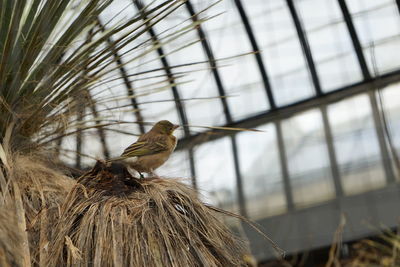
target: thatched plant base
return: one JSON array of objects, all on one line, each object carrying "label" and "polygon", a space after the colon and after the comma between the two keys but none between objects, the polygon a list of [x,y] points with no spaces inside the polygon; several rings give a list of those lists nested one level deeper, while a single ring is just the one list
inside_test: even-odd
[{"label": "thatched plant base", "polygon": [[84,175],[79,181],[81,185],[76,186],[70,193],[61,211],[61,220],[54,226],[56,235],[52,240],[49,247],[50,254],[48,260],[49,266],[209,266],[244,266],[243,256],[246,252],[242,244],[215,216],[215,212],[202,203],[193,189],[175,179],[162,179],[158,177],[139,179],[132,177],[123,166],[106,166],[103,162],[98,162],[91,172]]},{"label": "thatched plant base", "polygon": [[[23,266],[23,259],[24,259],[22,243],[24,239],[21,233],[18,228],[18,221],[14,213],[15,208],[10,200],[8,204],[0,203],[0,266],[4,267],[13,266]],[[3,200],[0,193],[0,201],[4,201]]]},{"label": "thatched plant base", "polygon": [[49,238],[53,229],[53,223],[59,219],[59,214],[60,206],[64,201],[69,192],[73,189],[76,182],[62,173],[49,161],[40,154],[12,154],[8,152],[5,154],[6,160],[0,165],[0,266],[40,266],[47,265],[42,261],[46,258]]}]

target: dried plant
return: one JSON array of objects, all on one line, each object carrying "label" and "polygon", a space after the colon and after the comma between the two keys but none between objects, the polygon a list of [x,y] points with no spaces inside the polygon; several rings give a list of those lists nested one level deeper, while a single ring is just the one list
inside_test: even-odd
[{"label": "dried plant", "polygon": [[17,266],[23,266],[23,261],[24,257],[22,245],[24,240],[17,226],[18,222],[15,214],[13,211],[15,210],[15,206],[12,200],[8,197],[2,200],[4,201],[0,206],[0,266],[6,267]]},{"label": "dried plant", "polygon": [[12,253],[4,255],[9,255],[6,260],[12,266],[29,266],[30,264],[44,266],[44,256],[47,252],[48,240],[51,233],[53,222],[59,219],[59,207],[64,202],[65,198],[76,182],[55,168],[56,166],[45,161],[43,156],[33,154],[28,156],[28,155],[5,153],[0,155],[3,163],[0,178],[1,185],[0,204],[2,226],[0,228],[0,247],[8,248],[9,247],[13,249]]},{"label": "dried plant", "polygon": [[50,243],[49,248],[51,252],[47,261],[50,266],[205,266],[245,266],[243,256],[247,255],[243,245],[216,217],[216,212],[205,205],[198,199],[197,194],[193,189],[175,179],[164,179],[157,177],[146,179],[138,179],[131,177],[123,167],[117,173],[99,162],[92,171],[80,178],[80,183],[71,192],[61,209],[61,219],[55,227],[55,236]]},{"label": "dried plant", "polygon": [[389,230],[382,233],[379,238],[374,240],[370,239],[366,239],[356,243],[352,247],[351,254],[350,258],[342,261],[342,266],[347,267],[371,267],[375,266],[384,267],[391,267],[400,266],[400,236],[392,231]]}]

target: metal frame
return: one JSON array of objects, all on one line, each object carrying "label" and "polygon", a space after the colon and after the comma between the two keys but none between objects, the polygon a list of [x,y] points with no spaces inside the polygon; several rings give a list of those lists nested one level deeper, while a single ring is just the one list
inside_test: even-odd
[{"label": "metal frame", "polygon": [[[81,159],[82,151],[82,130],[77,129],[76,138],[76,157],[75,166],[77,169],[81,169],[82,165]],[[76,102],[77,108],[77,121],[78,125],[80,123],[84,124],[85,122],[83,119],[85,111],[85,107],[83,101],[83,99],[84,95],[75,95],[74,97]],[[88,32],[86,36],[86,38],[84,44],[87,44],[91,42],[93,34],[93,28],[91,28]],[[81,74],[82,77],[86,75],[87,75],[87,69],[85,68]]]},{"label": "metal frame", "polygon": [[254,53],[262,79],[264,87],[266,92],[270,107],[270,109],[274,109],[276,108],[276,104],[274,98],[265,66],[261,55],[260,50],[253,32],[252,28],[242,4],[241,0],[235,0],[235,3],[238,10],[243,23],[250,42]]},{"label": "metal frame", "polygon": [[[82,165],[81,159],[82,149],[82,131],[80,130],[78,130],[76,134],[76,157],[75,166],[77,169],[81,169]],[[83,105],[81,97],[76,97],[78,108],[77,122],[80,123],[84,123],[83,119],[83,115],[85,111],[84,105]]]},{"label": "metal frame", "polygon": [[384,127],[381,119],[379,115],[380,114],[377,101],[376,96],[374,91],[370,91],[369,94],[370,103],[372,108],[372,115],[377,136],[382,162],[384,169],[386,180],[388,184],[396,182],[395,176],[393,168],[390,154],[388,149],[386,140],[385,136]]},{"label": "metal frame", "polygon": [[279,157],[281,165],[281,170],[284,188],[284,192],[286,200],[287,208],[289,212],[294,210],[295,208],[290,177],[287,163],[287,159],[286,152],[283,135],[282,132],[281,121],[276,121],[275,125],[277,140],[279,155]]},{"label": "metal frame", "polygon": [[[221,79],[219,73],[214,55],[205,33],[204,32],[200,24],[197,28],[197,32],[203,48],[205,52],[213,74],[221,101],[227,123],[231,124],[233,121],[229,106],[225,97],[225,90]],[[238,199],[238,203],[240,212],[243,216],[247,216],[243,186],[242,178],[239,161],[237,144],[235,136],[230,136],[232,149],[235,172],[237,188]],[[189,0],[184,3],[193,21],[195,22],[198,20],[197,15],[190,1]]]},{"label": "metal frame", "polygon": [[[157,48],[157,52],[160,58],[161,63],[164,69],[169,81],[173,95],[175,103],[181,123],[184,128],[184,132],[186,136],[190,135],[189,130],[187,126],[188,122],[185,110],[184,105],[180,100],[181,99],[176,85],[175,84],[175,78],[171,70],[170,65],[167,59],[163,47]],[[144,5],[138,0],[133,0],[134,4],[145,20],[147,18],[144,12]],[[154,43],[159,43],[157,36],[153,27],[148,28],[148,32]]]},{"label": "metal frame", "polygon": [[321,106],[320,110],[322,117],[323,127],[324,129],[325,141],[327,145],[328,154],[330,163],[331,172],[335,190],[336,198],[341,198],[344,194],[343,189],[341,181],[341,177],[337,160],[336,151],[334,145],[333,137],[332,133],[331,126],[327,112],[327,108],[325,105]]},{"label": "metal frame", "polygon": [[[119,54],[115,49],[114,41],[113,41],[111,37],[110,36],[107,40],[108,45],[112,50],[114,59],[121,74],[125,87],[126,87],[128,96],[130,96],[131,103],[135,110],[135,112],[134,113],[139,126],[139,129],[142,134],[145,133],[145,129],[143,123],[139,122],[143,122],[143,117],[141,114],[138,103],[137,104],[136,98],[132,97],[133,95],[134,97],[134,89],[131,81],[129,80],[128,75],[123,63]],[[100,18],[97,18],[97,23],[100,28],[102,32],[105,32],[105,28],[101,22]]]},{"label": "metal frame", "polygon": [[[363,77],[363,81],[328,93],[323,93],[307,36],[296,8],[294,0],[285,0],[290,12],[309,71],[314,87],[316,96],[282,107],[277,108],[269,80],[266,67],[259,51],[259,47],[249,20],[246,13],[241,0],[234,1],[241,18],[255,57],[270,106],[270,111],[238,121],[233,121],[231,111],[226,98],[225,90],[211,46],[201,24],[196,28],[198,36],[209,63],[212,74],[214,78],[226,120],[226,126],[242,128],[252,128],[264,123],[273,122],[275,125],[281,170],[288,212],[295,210],[293,195],[282,128],[280,121],[296,114],[314,108],[319,108],[322,116],[323,129],[327,146],[331,172],[337,199],[344,195],[331,127],[327,113],[327,105],[358,94],[368,91],[372,110],[372,114],[379,144],[382,162],[388,183],[395,183],[395,177],[391,162],[391,158],[388,150],[382,124],[379,115],[375,91],[381,87],[394,82],[400,81],[400,70],[382,76],[377,79],[372,78],[350,13],[345,0],[337,0],[339,5],[354,48]],[[242,215],[247,216],[246,205],[246,200],[243,189],[243,179],[239,164],[238,149],[235,131],[223,135],[213,134],[216,130],[194,135],[190,135],[184,104],[181,100],[178,89],[175,84],[173,72],[162,47],[157,50],[162,65],[170,84],[180,121],[184,128],[185,137],[180,141],[177,149],[188,148],[188,152],[193,186],[197,187],[194,157],[194,146],[202,143],[220,138],[228,135],[230,138],[237,185],[238,203]],[[108,44],[114,51],[114,57],[129,95],[134,95],[134,90],[120,57],[115,49],[113,40],[108,39]],[[77,132],[77,151],[76,166],[80,169],[81,163],[82,133]],[[185,5],[193,21],[197,21],[198,17],[191,2],[187,0]],[[131,98],[132,104],[135,109],[135,114],[138,122],[142,122],[143,118],[139,110],[139,106],[135,98]],[[132,0],[134,4],[145,19],[144,6],[140,0]],[[154,43],[160,42],[154,29],[150,27],[148,31]],[[144,134],[144,125],[139,123],[140,131]],[[79,111],[78,121],[82,119],[83,111]],[[396,0],[397,6],[400,13],[400,0]],[[104,27],[99,20],[99,26],[103,32]],[[91,111],[95,116],[96,110],[94,106]],[[101,140],[105,142],[105,138],[100,133]],[[104,153],[107,158],[108,151],[104,149]]]},{"label": "metal frame", "polygon": [[320,83],[313,58],[308,41],[305,31],[304,31],[296,9],[293,0],[287,0],[287,4],[293,20],[299,39],[306,61],[308,65],[312,80],[315,90],[317,96],[321,96],[325,93],[322,92]]},{"label": "metal frame", "polygon": [[[224,87],[222,81],[220,77],[215,58],[206,36],[200,24],[197,28],[197,32],[200,40],[209,62],[216,84],[221,101],[226,120],[228,124],[232,122],[232,116],[225,96],[226,96]],[[189,0],[185,2],[185,4],[187,9],[191,17],[194,22],[198,21],[196,13],[190,1]]]},{"label": "metal frame", "polygon": [[400,12],[400,0],[396,0],[396,3],[398,8],[399,14]]},{"label": "metal frame", "polygon": [[232,136],[230,137],[232,148],[232,150],[234,162],[234,166],[236,178],[236,182],[237,188],[239,211],[241,215],[247,217],[247,212],[243,187],[243,176],[242,178],[239,162],[238,153],[238,149],[236,140],[236,136]]},{"label": "metal frame", "polygon": [[[100,138],[100,141],[102,145],[103,154],[106,160],[107,159],[111,157],[109,156],[111,156],[107,145],[106,138],[104,131],[102,127],[96,127]],[[101,120],[97,118],[99,118],[98,112],[95,104],[90,94],[90,92],[87,92],[87,97],[90,102],[90,108],[96,123],[96,124],[100,125],[101,124]]]},{"label": "metal frame", "polygon": [[[242,128],[254,128],[262,124],[276,121],[293,116],[295,114],[314,108],[318,108],[323,105],[333,103],[369,90],[373,90],[374,91],[396,82],[400,82],[400,70],[398,70],[393,72],[381,75],[378,79],[374,79],[353,84],[349,86],[343,87],[335,91],[326,92],[322,97],[314,97],[293,103],[275,110],[270,110],[248,118],[236,121],[233,123],[226,125],[227,127]],[[223,134],[225,135],[219,134],[217,130],[212,130],[205,132],[190,136],[190,137],[181,139],[178,144],[177,149],[189,147],[220,138],[227,135],[232,135],[236,132],[230,131]]]},{"label": "metal frame", "polygon": [[[169,80],[175,103],[176,108],[177,108],[180,121],[183,126],[185,137],[189,137],[190,135],[188,124],[187,116],[185,110],[184,103],[180,101],[180,97],[179,92],[176,85],[175,86],[174,76],[171,70],[170,65],[167,59],[162,47],[157,48],[157,52],[160,57],[161,63]],[[188,148],[188,154],[191,174],[192,176],[192,184],[195,189],[197,187],[196,178],[195,166],[194,159],[194,153],[192,148]],[[141,12],[142,16],[145,16],[143,12],[144,7],[140,0],[133,0],[134,5],[135,5],[139,12]],[[154,43],[158,43],[158,39],[154,29],[151,27],[148,31]]]},{"label": "metal frame", "polygon": [[341,10],[347,27],[350,35],[355,52],[361,69],[363,74],[364,80],[370,80],[371,76],[366,62],[358,36],[351,17],[349,10],[345,1],[346,0],[338,0],[339,5]]}]

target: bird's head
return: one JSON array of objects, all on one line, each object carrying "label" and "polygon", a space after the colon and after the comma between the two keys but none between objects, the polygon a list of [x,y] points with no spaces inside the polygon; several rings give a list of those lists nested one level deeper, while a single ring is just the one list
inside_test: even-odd
[{"label": "bird's head", "polygon": [[155,131],[159,133],[168,134],[172,134],[176,128],[177,129],[179,126],[180,125],[176,125],[167,120],[162,120],[158,122],[153,126],[152,131]]}]

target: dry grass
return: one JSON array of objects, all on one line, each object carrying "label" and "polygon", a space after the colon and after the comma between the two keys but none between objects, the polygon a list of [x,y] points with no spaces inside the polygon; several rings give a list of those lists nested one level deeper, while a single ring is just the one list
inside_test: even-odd
[{"label": "dry grass", "polygon": [[23,238],[18,230],[17,223],[17,219],[13,211],[15,208],[9,197],[7,199],[3,199],[7,202],[0,204],[0,266],[4,267],[15,266],[24,266],[22,261],[23,257],[22,242]]},{"label": "dry grass", "polygon": [[346,260],[342,261],[342,266],[347,267],[370,267],[374,266],[385,267],[395,267],[400,266],[400,237],[398,234],[388,231],[381,235],[380,240],[372,240],[368,239],[355,243],[352,247],[352,254],[351,258]]},{"label": "dry grass", "polygon": [[55,235],[49,245],[50,254],[47,260],[49,266],[234,266],[246,266],[243,257],[246,253],[242,242],[235,237],[216,217],[216,212],[207,207],[199,200],[195,191],[191,188],[174,179],[161,179],[157,177],[139,180],[130,176],[124,168],[109,168],[99,161],[92,171],[83,176],[76,187],[71,191],[61,209],[61,218],[55,226]]},{"label": "dry grass", "polygon": [[0,166],[2,166],[0,204],[1,218],[0,237],[0,246],[5,251],[12,251],[6,254],[3,260],[12,266],[46,265],[43,261],[47,252],[47,247],[52,228],[52,224],[59,218],[59,207],[76,182],[54,169],[52,165],[46,161],[39,155],[31,155],[7,154],[7,161]]},{"label": "dry grass", "polygon": [[82,177],[78,183],[54,169],[50,162],[44,161],[40,156],[14,155],[7,158],[7,163],[2,166],[0,204],[0,266],[231,266],[245,266],[244,256],[248,254],[243,242],[233,235],[226,226],[217,219],[218,211],[203,204],[193,189],[175,179],[162,179],[158,177],[140,180],[134,178],[123,168],[109,168],[101,163],[97,164],[93,170]]}]

